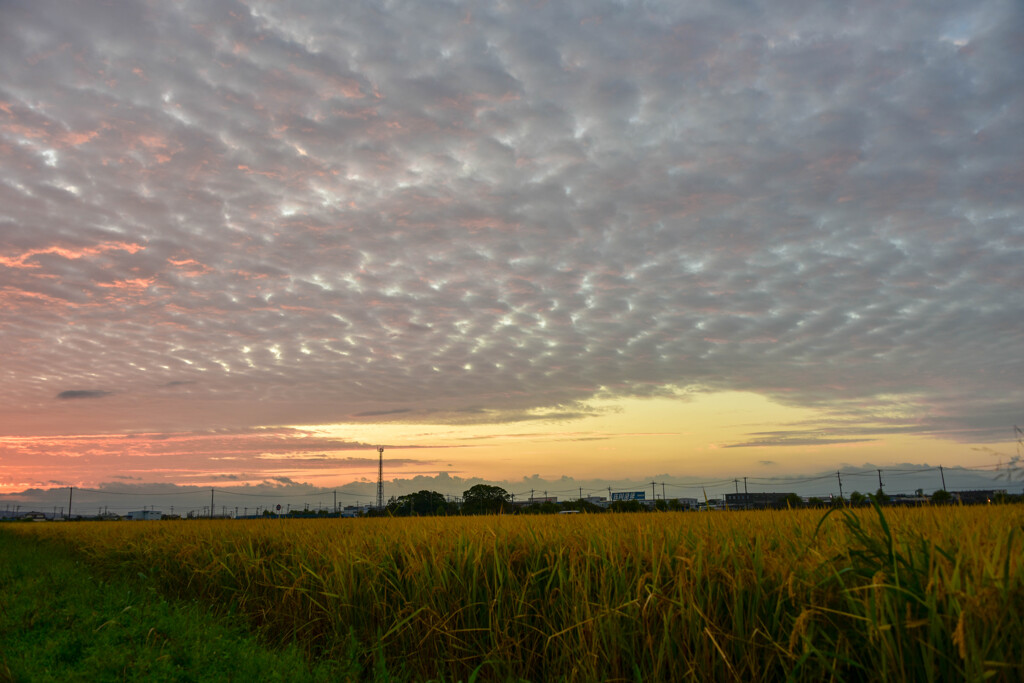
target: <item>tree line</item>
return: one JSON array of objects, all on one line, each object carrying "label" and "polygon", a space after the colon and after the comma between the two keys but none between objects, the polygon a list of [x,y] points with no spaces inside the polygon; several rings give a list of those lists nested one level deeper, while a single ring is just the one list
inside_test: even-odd
[{"label": "tree line", "polygon": [[[366,516],[438,516],[451,515],[516,514],[596,513],[605,512],[681,511],[689,508],[676,499],[656,499],[651,506],[637,500],[616,500],[607,505],[597,505],[585,498],[560,502],[546,501],[514,505],[512,495],[501,487],[479,483],[463,493],[461,500],[454,500],[437,491],[425,490],[391,498],[383,510],[369,510]],[[770,506],[780,508],[828,507],[833,505],[868,506],[875,502],[884,506],[896,502],[880,489],[874,493],[863,494],[855,491],[846,499],[834,498],[829,500],[817,498],[804,499],[795,493],[788,494]],[[917,501],[923,500],[932,504],[948,504],[960,502],[952,493],[940,489],[926,498],[919,489]],[[1018,502],[1022,497],[1000,493],[990,501],[996,503]],[[717,499],[709,502],[713,504],[722,502]]]}]

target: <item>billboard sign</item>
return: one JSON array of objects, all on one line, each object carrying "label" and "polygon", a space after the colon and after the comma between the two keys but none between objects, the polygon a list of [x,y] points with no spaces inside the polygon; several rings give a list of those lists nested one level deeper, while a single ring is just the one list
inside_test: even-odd
[{"label": "billboard sign", "polygon": [[628,491],[626,492],[613,492],[611,495],[613,501],[624,500],[645,500],[645,491]]}]

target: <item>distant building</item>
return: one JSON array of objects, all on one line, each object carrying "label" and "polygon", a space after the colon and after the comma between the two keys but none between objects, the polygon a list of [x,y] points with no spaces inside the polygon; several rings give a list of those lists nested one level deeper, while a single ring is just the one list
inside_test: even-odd
[{"label": "distant building", "polygon": [[163,516],[162,512],[153,510],[143,510],[139,511],[131,511],[126,514],[126,519],[135,521],[150,520],[160,520]]},{"label": "distant building", "polygon": [[795,494],[788,493],[765,492],[759,492],[755,493],[725,493],[725,505],[731,509],[781,507],[785,507],[787,497]]},{"label": "distant building", "polygon": [[950,492],[953,500],[965,504],[984,504],[992,502],[998,496],[1007,496],[1007,489],[999,490],[973,490]]}]

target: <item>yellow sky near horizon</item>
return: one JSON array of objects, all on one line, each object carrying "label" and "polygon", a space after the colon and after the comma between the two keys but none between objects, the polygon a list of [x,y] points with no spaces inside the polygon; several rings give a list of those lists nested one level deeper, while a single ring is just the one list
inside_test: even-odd
[{"label": "yellow sky near horizon", "polygon": [[0,437],[4,468],[0,472],[0,492],[15,492],[31,488],[156,483],[205,486],[255,485],[268,481],[304,483],[322,488],[377,480],[377,444],[385,445],[384,480],[389,481],[445,473],[462,478],[514,483],[536,476],[551,482],[565,477],[581,481],[642,481],[693,478],[707,481],[746,478],[803,477],[866,464],[881,468],[902,464],[993,469],[1016,455],[1014,442],[971,444],[919,433],[899,433],[900,429],[916,430],[912,405],[891,397],[881,399],[870,415],[838,412],[835,406],[825,409],[790,406],[750,392],[679,393],[675,396],[592,400],[570,412],[587,416],[568,418],[569,410],[535,411],[519,422],[468,424],[360,423],[266,427],[238,432],[114,433]]},{"label": "yellow sky near horizon", "polygon": [[[516,480],[526,476],[618,479],[658,475],[719,477],[797,475],[817,472],[848,464],[857,466],[870,462],[880,466],[906,462],[968,466],[995,465],[995,456],[962,443],[911,434],[870,434],[870,427],[847,442],[728,447],[757,439],[756,434],[767,432],[815,430],[815,425],[825,424],[829,417],[821,410],[788,406],[748,391],[694,394],[688,401],[675,398],[636,398],[589,401],[595,415],[582,418],[479,425],[373,424],[304,425],[296,427],[319,435],[369,443],[386,444],[385,470],[388,457],[431,459],[439,471],[494,480]],[[991,451],[1012,450],[1011,444],[991,444]]]}]

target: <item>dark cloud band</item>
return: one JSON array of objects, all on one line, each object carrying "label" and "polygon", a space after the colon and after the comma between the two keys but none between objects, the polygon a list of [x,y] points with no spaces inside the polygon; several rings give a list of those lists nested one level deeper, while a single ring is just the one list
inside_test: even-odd
[{"label": "dark cloud band", "polygon": [[110,395],[114,392],[99,390],[65,390],[56,395],[59,400],[91,399],[102,398]]}]

